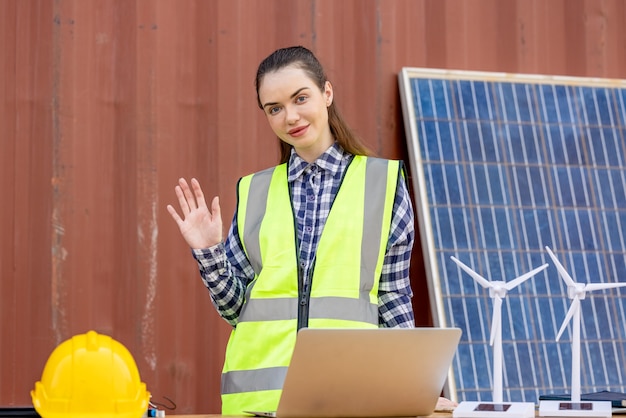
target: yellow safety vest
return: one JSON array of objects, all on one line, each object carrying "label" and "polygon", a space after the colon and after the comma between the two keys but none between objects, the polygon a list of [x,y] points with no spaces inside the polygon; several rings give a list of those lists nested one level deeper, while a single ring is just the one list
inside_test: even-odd
[{"label": "yellow safety vest", "polygon": [[246,302],[228,342],[222,377],[222,415],[241,415],[244,410],[276,410],[299,326],[323,328],[370,328],[378,326],[378,287],[389,233],[396,187],[402,168],[400,162],[356,155],[347,169],[341,186],[332,205],[319,241],[308,295],[302,293],[300,286],[295,224],[287,177],[287,163],[241,178],[238,185],[238,226],[244,249],[256,276],[246,290]]}]

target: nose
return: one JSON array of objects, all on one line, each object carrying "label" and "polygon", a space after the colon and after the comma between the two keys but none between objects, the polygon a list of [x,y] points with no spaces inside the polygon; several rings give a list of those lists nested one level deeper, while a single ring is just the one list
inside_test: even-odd
[{"label": "nose", "polygon": [[293,125],[294,124],[300,119],[299,114],[296,107],[292,105],[290,106],[286,106],[285,109],[286,121],[289,125]]}]

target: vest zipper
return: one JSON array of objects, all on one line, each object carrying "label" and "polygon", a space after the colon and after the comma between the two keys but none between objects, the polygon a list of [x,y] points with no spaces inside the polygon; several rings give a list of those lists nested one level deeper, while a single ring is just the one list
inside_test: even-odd
[{"label": "vest zipper", "polygon": [[300,266],[298,269],[298,274],[299,278],[298,283],[299,288],[298,319],[297,330],[308,327],[309,313],[310,289],[310,283],[311,277],[305,281],[303,270]]}]

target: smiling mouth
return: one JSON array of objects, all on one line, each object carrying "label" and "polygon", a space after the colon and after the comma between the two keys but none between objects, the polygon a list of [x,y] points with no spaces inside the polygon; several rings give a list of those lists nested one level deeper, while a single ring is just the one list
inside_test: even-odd
[{"label": "smiling mouth", "polygon": [[287,133],[292,136],[298,136],[305,132],[305,131],[308,127],[308,124],[307,126],[303,126],[291,129]]}]

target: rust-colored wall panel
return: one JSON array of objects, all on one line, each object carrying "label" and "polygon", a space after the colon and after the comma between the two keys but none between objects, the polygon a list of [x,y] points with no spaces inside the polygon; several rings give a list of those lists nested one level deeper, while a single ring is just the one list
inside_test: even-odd
[{"label": "rust-colored wall panel", "polygon": [[[208,198],[219,194],[226,230],[235,206],[235,183],[240,176],[274,164],[278,156],[277,142],[257,105],[253,83],[258,62],[276,48],[300,43],[314,50],[324,63],[345,118],[380,156],[408,159],[396,77],[402,66],[626,78],[626,4],[619,0],[514,0],[158,0],[5,0],[0,3],[0,96],[3,100],[0,115],[0,186],[3,193],[0,208],[0,404],[30,403],[29,393],[53,348],[63,340],[90,329],[109,334],[129,347],[155,400],[166,396],[178,403],[178,413],[218,413],[220,371],[229,328],[214,311],[191,255],[164,206],[175,202],[173,189],[179,177],[198,177]],[[417,325],[431,325],[420,243],[416,243],[412,268]]]},{"label": "rust-colored wall panel", "polygon": [[0,322],[0,391],[3,399],[24,399],[22,388],[30,386],[39,373],[35,370],[42,366],[41,358],[54,346],[48,327],[50,300],[50,205],[49,192],[50,186],[52,125],[50,99],[52,95],[51,62],[51,25],[43,23],[52,15],[48,4],[29,2],[1,2],[0,47],[3,52],[0,67],[2,107],[0,114],[0,183],[2,194],[0,209]]}]

